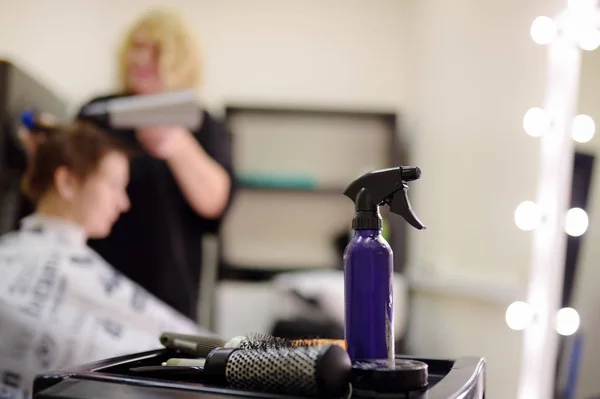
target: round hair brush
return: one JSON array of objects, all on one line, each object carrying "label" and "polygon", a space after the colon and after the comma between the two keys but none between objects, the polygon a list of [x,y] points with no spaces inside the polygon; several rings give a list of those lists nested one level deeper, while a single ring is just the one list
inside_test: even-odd
[{"label": "round hair brush", "polygon": [[321,347],[312,347],[300,346],[288,348],[245,349],[235,348],[216,348],[204,359],[171,359],[161,366],[147,366],[135,367],[129,370],[145,377],[198,382],[207,385],[213,385],[248,391],[304,396],[317,396],[331,398],[345,396],[350,390],[351,372],[352,368],[350,359],[346,351],[337,345],[333,344]]},{"label": "round hair brush", "polygon": [[246,349],[234,348],[219,348],[212,351],[206,359],[204,366],[204,374],[208,382],[243,390],[328,397],[339,397],[347,393],[349,389],[351,369],[351,361],[346,351],[339,346],[334,344],[321,347],[311,347],[301,346],[289,348]]}]

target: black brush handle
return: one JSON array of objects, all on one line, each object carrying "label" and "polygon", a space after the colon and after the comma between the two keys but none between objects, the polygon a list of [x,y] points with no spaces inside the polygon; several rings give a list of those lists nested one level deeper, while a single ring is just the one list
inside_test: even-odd
[{"label": "black brush handle", "polygon": [[215,336],[209,335],[202,336],[198,335],[183,334],[171,332],[163,332],[159,339],[162,345],[167,348],[180,350],[180,351],[196,357],[204,358],[212,350],[218,347],[221,347],[227,343],[227,341],[221,338]]}]

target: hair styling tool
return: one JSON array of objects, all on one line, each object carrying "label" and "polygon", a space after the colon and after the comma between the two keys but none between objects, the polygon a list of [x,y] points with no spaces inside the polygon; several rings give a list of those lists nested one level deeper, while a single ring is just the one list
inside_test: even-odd
[{"label": "hair styling tool", "polygon": [[395,346],[393,295],[393,251],[382,235],[382,218],[378,207],[388,204],[391,212],[401,215],[409,224],[418,229],[426,228],[412,211],[407,194],[408,187],[407,182],[419,179],[421,171],[418,167],[401,166],[367,173],[350,184],[343,193],[355,203],[355,214],[352,221],[353,237],[347,246],[344,253],[345,295],[345,335],[348,352],[353,362],[358,361],[386,362],[390,368],[394,367]]},{"label": "hair styling tool", "polygon": [[336,344],[346,350],[346,344],[344,340],[332,339],[301,339],[293,340],[272,336],[273,335],[255,333],[244,336],[236,336],[230,340],[209,336],[198,336],[174,333],[172,332],[164,332],[160,337],[161,344],[168,348],[180,350],[180,351],[196,357],[204,358],[213,350],[217,348],[263,349],[272,349],[291,348],[301,346],[325,346],[331,344]]},{"label": "hair styling tool", "polygon": [[146,95],[135,95],[116,98],[90,104],[82,110],[81,118],[107,124],[116,129],[129,129],[157,125],[175,125],[184,126],[192,130],[196,130],[201,125],[203,112],[199,106],[196,94],[193,89]]},{"label": "hair styling tool", "polygon": [[341,396],[348,392],[350,381],[351,363],[347,352],[337,345],[329,345],[322,347],[302,347],[271,349],[253,349],[219,348],[214,350],[206,359],[204,370],[206,377],[210,377],[211,383],[226,385],[235,388],[256,391],[316,396],[335,397]]},{"label": "hair styling tool", "polygon": [[228,341],[219,337],[213,336],[200,336],[170,332],[163,332],[159,339],[160,343],[167,348],[175,349],[187,354],[198,357],[206,357],[213,349],[225,346]]},{"label": "hair styling tool", "polygon": [[182,374],[187,381],[190,373],[196,373],[195,380],[207,384],[257,392],[276,393],[306,396],[341,397],[349,392],[352,366],[347,352],[337,345],[329,345],[322,347],[313,347],[301,346],[289,348],[244,349],[236,348],[215,348],[205,359],[170,359],[162,366],[138,367],[130,370],[134,372],[150,374],[158,378],[171,378]]},{"label": "hair styling tool", "polygon": [[162,363],[162,366],[177,367],[183,367],[181,366],[190,367],[204,367],[206,359],[197,359],[177,358],[172,358]]}]

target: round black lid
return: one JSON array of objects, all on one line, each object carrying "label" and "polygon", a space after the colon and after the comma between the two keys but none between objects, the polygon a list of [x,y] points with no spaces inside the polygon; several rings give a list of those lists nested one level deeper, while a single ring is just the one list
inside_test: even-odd
[{"label": "round black lid", "polygon": [[407,359],[395,359],[395,368],[390,368],[388,364],[368,362],[362,363],[358,362],[353,365],[351,380],[353,393],[359,396],[365,396],[374,397],[382,395],[387,396],[391,394],[398,394],[405,393],[409,391],[420,390],[426,387],[428,382],[428,365],[423,362]]}]

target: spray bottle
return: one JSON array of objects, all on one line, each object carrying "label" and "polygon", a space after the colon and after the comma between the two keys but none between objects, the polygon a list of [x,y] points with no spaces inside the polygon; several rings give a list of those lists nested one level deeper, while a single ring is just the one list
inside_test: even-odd
[{"label": "spray bottle", "polygon": [[418,167],[401,166],[392,168],[368,172],[357,179],[346,188],[344,194],[355,202],[355,214],[352,222],[353,236],[344,252],[345,298],[345,335],[348,353],[353,363],[374,362],[394,367],[395,349],[393,295],[393,253],[388,243],[382,236],[382,218],[378,207],[388,204],[391,212],[402,216],[410,225],[420,230],[426,228],[413,212],[407,197],[408,181],[418,180],[421,172]]}]

